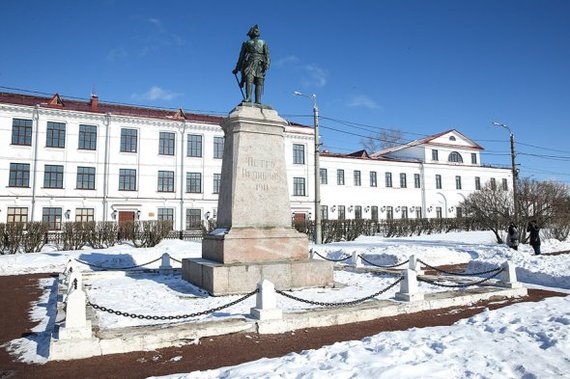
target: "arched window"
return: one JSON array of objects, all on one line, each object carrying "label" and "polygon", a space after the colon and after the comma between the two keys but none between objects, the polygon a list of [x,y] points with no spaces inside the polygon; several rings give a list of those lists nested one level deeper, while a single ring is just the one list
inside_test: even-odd
[{"label": "arched window", "polygon": [[463,163],[463,161],[462,157],[459,152],[454,151],[450,153],[448,159],[449,162]]},{"label": "arched window", "polygon": [[456,141],[456,140],[455,136],[450,136],[449,139],[451,141]]}]

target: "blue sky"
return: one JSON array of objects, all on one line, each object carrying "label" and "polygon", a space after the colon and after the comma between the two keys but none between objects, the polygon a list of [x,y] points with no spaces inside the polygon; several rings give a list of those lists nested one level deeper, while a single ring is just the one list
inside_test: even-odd
[{"label": "blue sky", "polygon": [[26,1],[5,3],[0,16],[0,86],[87,98],[94,89],[101,100],[187,110],[225,115],[240,101],[240,94],[231,72],[248,28],[257,23],[270,48],[272,64],[267,76],[264,100],[286,118],[306,124],[312,124],[310,99],[291,96],[294,90],[316,95],[322,118],[321,133],[325,149],[346,153],[362,148],[361,139],[384,128],[401,130],[407,141],[455,128],[485,147],[482,163],[510,165],[508,131],[490,126],[493,120],[510,125],[516,136],[521,175],[570,183],[570,26],[570,0],[395,1],[326,1],[304,0],[239,2],[235,1],[60,1]]}]

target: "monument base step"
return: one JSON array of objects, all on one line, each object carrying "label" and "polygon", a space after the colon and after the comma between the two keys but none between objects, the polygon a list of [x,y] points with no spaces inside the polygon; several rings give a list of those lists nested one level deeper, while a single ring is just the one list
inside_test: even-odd
[{"label": "monument base step", "polygon": [[191,259],[182,259],[182,278],[216,296],[247,293],[255,290],[258,282],[268,280],[274,284],[276,289],[283,290],[317,287],[333,287],[333,264],[327,261],[315,260],[295,260],[266,262],[225,264],[211,260],[199,258]]}]

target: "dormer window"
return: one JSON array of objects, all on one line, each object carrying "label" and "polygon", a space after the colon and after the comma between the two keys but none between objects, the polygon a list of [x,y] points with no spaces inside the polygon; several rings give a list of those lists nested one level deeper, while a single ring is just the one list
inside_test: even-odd
[{"label": "dormer window", "polygon": [[451,141],[456,141],[456,137],[454,136],[450,136],[449,139]]},{"label": "dormer window", "polygon": [[463,160],[461,154],[455,151],[454,151],[450,153],[448,159],[449,162],[459,163],[463,163]]}]

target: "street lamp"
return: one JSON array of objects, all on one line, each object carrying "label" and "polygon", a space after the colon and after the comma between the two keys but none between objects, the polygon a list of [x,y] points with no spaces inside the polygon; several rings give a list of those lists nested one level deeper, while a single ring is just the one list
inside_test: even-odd
[{"label": "street lamp", "polygon": [[515,225],[518,225],[518,212],[517,189],[517,177],[518,175],[515,160],[516,155],[515,152],[515,145],[514,134],[511,129],[511,128],[504,124],[496,122],[492,122],[492,125],[496,127],[500,127],[505,129],[509,131],[510,137],[511,159],[511,165],[513,185],[513,191],[514,213],[514,219]]},{"label": "street lamp", "polygon": [[320,196],[320,164],[319,160],[320,154],[319,131],[319,111],[315,93],[309,96],[298,91],[294,91],[292,95],[310,98],[313,104],[314,138],[314,162],[315,170],[314,174],[315,178],[315,194],[314,198],[315,216],[315,244],[321,244],[322,240],[321,223],[321,212],[320,205],[321,201]]}]

